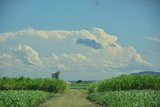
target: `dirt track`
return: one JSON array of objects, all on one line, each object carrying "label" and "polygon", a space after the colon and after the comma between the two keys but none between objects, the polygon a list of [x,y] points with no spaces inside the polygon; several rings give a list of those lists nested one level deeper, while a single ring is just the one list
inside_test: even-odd
[{"label": "dirt track", "polygon": [[63,95],[58,97],[52,98],[49,100],[48,100],[39,106],[40,107],[101,107],[97,105],[92,102],[91,102],[88,100],[87,100],[85,95],[82,90],[73,89],[69,89],[71,90],[67,90],[69,91]]}]

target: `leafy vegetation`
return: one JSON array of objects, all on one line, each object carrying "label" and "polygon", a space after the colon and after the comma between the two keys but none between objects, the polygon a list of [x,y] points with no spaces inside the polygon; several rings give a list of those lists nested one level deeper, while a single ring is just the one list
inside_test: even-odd
[{"label": "leafy vegetation", "polygon": [[132,90],[128,91],[117,91],[101,92],[97,92],[90,94],[89,94],[88,98],[95,102],[103,105],[103,104],[108,106],[106,107],[160,107],[160,91],[156,90]]},{"label": "leafy vegetation", "polygon": [[160,76],[152,75],[147,75],[137,76],[133,76],[121,75],[123,76],[116,77],[109,79],[108,79],[101,81],[96,82],[91,84],[88,89],[89,93],[91,93],[95,91],[101,92],[118,90],[130,90],[134,89],[138,90],[143,89],[153,89],[160,90]]},{"label": "leafy vegetation", "polygon": [[45,99],[49,97],[54,96],[53,92],[52,94],[48,92],[40,91],[33,91],[29,90],[31,91],[17,90],[19,91],[14,90],[10,90],[8,91],[0,91],[0,107],[33,107],[37,106],[40,102],[44,101]]},{"label": "leafy vegetation", "polygon": [[112,78],[101,81],[96,82],[91,84],[90,85],[87,90],[88,90],[88,98],[97,103],[106,105],[110,107],[159,107],[160,105],[160,76],[153,75],[131,76],[123,75],[121,76]]},{"label": "leafy vegetation", "polygon": [[67,88],[67,83],[64,81],[59,79],[53,78],[55,79],[38,78],[34,79],[21,77],[19,78],[9,78],[3,77],[5,78],[1,78],[0,81],[0,90],[42,90],[50,92],[59,93],[60,93],[64,92]]},{"label": "leafy vegetation", "polygon": [[59,71],[56,72],[51,75],[52,78],[56,78],[59,79],[59,76],[61,72]]}]

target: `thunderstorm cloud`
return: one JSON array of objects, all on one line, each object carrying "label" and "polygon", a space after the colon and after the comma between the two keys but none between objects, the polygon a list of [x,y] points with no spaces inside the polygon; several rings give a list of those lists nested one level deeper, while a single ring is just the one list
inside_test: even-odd
[{"label": "thunderstorm cloud", "polygon": [[[94,28],[90,30],[83,29],[81,30],[38,30],[31,28],[27,28],[29,29],[24,29],[19,31],[13,32],[6,32],[0,34],[0,44],[8,44],[6,45],[1,45],[0,48],[5,48],[4,51],[0,52],[0,74],[7,74],[7,72],[12,72],[13,68],[16,69],[16,72],[37,72],[37,69],[40,73],[42,70],[48,73],[52,72],[54,70],[60,70],[64,72],[68,72],[72,73],[76,72],[80,75],[87,75],[97,73],[103,75],[103,73],[108,74],[106,73],[122,72],[120,71],[126,72],[130,71],[141,70],[152,69],[152,65],[144,59],[142,57],[133,46],[122,46],[117,42],[118,38],[117,36],[106,33],[103,29],[99,28]],[[14,43],[11,45],[8,43],[10,42]]]}]

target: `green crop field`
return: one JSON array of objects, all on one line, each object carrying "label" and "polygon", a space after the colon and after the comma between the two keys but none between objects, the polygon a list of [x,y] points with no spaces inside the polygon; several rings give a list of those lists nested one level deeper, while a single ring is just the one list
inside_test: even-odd
[{"label": "green crop field", "polygon": [[102,92],[98,92],[90,94],[89,94],[88,98],[95,102],[99,104],[106,105],[108,106],[106,107],[160,107],[160,91],[154,90],[131,90],[129,91],[114,91],[104,92],[100,93]]},{"label": "green crop field", "polygon": [[97,91],[99,92],[118,90],[128,90],[139,89],[137,90],[144,89],[151,89],[160,90],[160,76],[149,75],[137,76],[133,76],[121,75],[123,76],[116,77],[109,79],[108,79],[101,81],[96,82],[91,84],[88,89],[89,92]]},{"label": "green crop field", "polygon": [[106,105],[110,107],[159,107],[160,105],[160,76],[147,75],[139,76],[133,76],[121,75],[123,76],[115,77],[113,78],[100,81],[90,84],[90,85],[87,90],[88,90],[88,98],[97,103],[100,104]]},{"label": "green crop field", "polygon": [[[109,107],[160,107],[160,76],[153,75],[133,76],[122,75],[120,76],[109,79],[99,81],[90,83],[73,83],[69,85],[65,81],[58,79],[52,79],[38,78],[34,79],[21,77],[19,78],[7,78],[5,77],[0,79],[0,107],[32,107],[37,106],[48,98],[57,94],[65,92],[69,87],[70,89],[66,95],[66,93],[58,98],[56,98],[60,100],[54,100],[48,101],[51,103],[65,102],[66,97],[68,102],[73,103],[75,103],[68,99],[75,98],[75,95],[69,92],[75,91],[73,93],[80,92],[82,91],[77,91],[75,90],[82,89],[85,93],[83,94],[87,94],[87,98],[96,103],[102,105]],[[78,96],[79,94],[79,99],[83,96],[80,96],[82,95],[77,93]],[[64,101],[63,99],[62,101],[60,97],[64,98]],[[83,100],[88,101],[83,98]],[[95,106],[97,105],[92,104]]]},{"label": "green crop field", "polygon": [[42,90],[50,92],[60,93],[65,91],[67,88],[67,83],[64,81],[59,79],[39,78],[34,79],[28,78],[22,78],[24,77],[16,78],[4,78],[6,77],[0,79],[0,90]]},{"label": "green crop field", "polygon": [[68,86],[66,82],[62,80],[58,79],[52,79],[38,78],[34,79],[21,77],[19,78],[7,78],[5,77],[0,79],[0,107],[32,107],[36,106],[41,102],[50,97],[56,95],[54,94],[63,93],[68,87]]},{"label": "green crop field", "polygon": [[50,96],[54,96],[54,94],[52,93],[41,91],[35,91],[17,90],[19,91],[15,90],[12,90],[8,91],[0,91],[0,107],[34,107],[36,106],[47,98],[52,97]]}]

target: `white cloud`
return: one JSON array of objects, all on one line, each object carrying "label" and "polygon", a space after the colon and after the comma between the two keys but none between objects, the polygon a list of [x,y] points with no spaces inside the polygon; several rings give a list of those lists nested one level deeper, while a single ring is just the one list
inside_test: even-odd
[{"label": "white cloud", "polygon": [[51,58],[56,61],[59,61],[61,59],[54,53],[53,52]]},{"label": "white cloud", "polygon": [[15,58],[16,57],[18,59],[22,60],[23,62],[28,63],[33,65],[38,66],[42,65],[42,62],[39,56],[38,52],[37,52],[29,46],[25,45],[19,45],[18,47],[14,48],[10,48],[10,51],[12,51]]},{"label": "white cloud", "polygon": [[68,60],[75,62],[83,61],[87,58],[86,57],[78,53],[76,54],[64,54],[63,53],[62,58]]},{"label": "white cloud", "polygon": [[143,38],[154,41],[159,42],[160,42],[160,37],[152,37],[147,36],[143,37]]},{"label": "white cloud", "polygon": [[[130,46],[124,47],[117,43],[118,38],[116,37],[118,36],[111,35],[107,33],[102,29],[98,28],[93,28],[91,31],[87,30],[80,30],[76,31],[66,30],[36,30],[31,28],[27,29],[26,29],[15,32],[10,33],[6,33],[0,34],[1,36],[1,42],[6,40],[10,38],[14,40],[17,36],[23,38],[23,36],[32,37],[37,37],[41,38],[45,40],[52,39],[58,43],[58,42],[63,43],[61,42],[65,42],[68,47],[72,49],[72,51],[64,51],[56,52],[58,51],[53,51],[53,53],[48,56],[42,55],[40,54],[30,46],[26,45],[18,45],[20,46],[14,48],[10,48],[10,52],[7,54],[2,53],[1,57],[0,66],[2,69],[4,64],[5,65],[15,63],[15,61],[20,61],[18,62],[20,63],[16,62],[18,67],[18,63],[22,67],[25,65],[31,65],[38,68],[38,69],[42,68],[49,71],[54,70],[71,71],[82,72],[80,71],[89,72],[104,72],[116,71],[127,68],[127,69],[131,70],[144,69],[148,67],[152,68],[152,64],[151,64],[142,58],[140,54],[136,51],[136,49]],[[92,40],[91,42],[86,45],[81,45],[76,42],[78,38],[86,40],[89,42],[88,40]],[[101,48],[92,48],[94,44],[93,43],[97,44],[101,46]],[[57,47],[53,49],[60,48],[58,46]],[[86,42],[85,40],[84,43]],[[9,70],[9,65],[8,68]]]},{"label": "white cloud", "polygon": [[0,54],[0,69],[2,69],[2,68],[10,65],[10,63],[11,65],[10,60],[12,60],[12,59],[11,55],[5,54]]},{"label": "white cloud", "polygon": [[68,68],[63,64],[59,64],[61,63],[58,64],[55,66],[59,68],[57,69],[62,69],[63,70]]},{"label": "white cloud", "polygon": [[25,70],[30,71],[28,70],[33,70],[34,68],[35,67],[24,63],[23,62],[21,59],[16,58],[13,54],[9,53],[7,53],[1,54],[0,52],[0,73],[6,73],[7,75],[7,72],[13,72],[14,70],[18,71],[17,70],[20,72],[23,72]]},{"label": "white cloud", "polygon": [[[63,30],[37,30],[32,28],[28,28],[28,29],[21,30],[16,32],[4,33],[0,34],[1,40],[0,42],[4,42],[3,41],[13,37],[20,36],[34,36],[39,37],[45,39],[54,39],[63,40],[67,38],[77,38],[79,37],[91,39],[97,41],[98,41],[97,39],[97,35],[98,35],[100,35],[99,39],[101,40],[103,39],[107,40],[105,39],[110,39],[112,42],[114,38],[114,35],[113,37],[109,37],[108,34],[107,34],[102,30],[104,29],[97,28],[93,28],[92,31],[84,30],[75,31]],[[97,34],[96,36],[95,34],[97,33]],[[107,36],[108,37],[104,37],[106,36]],[[105,35],[103,35],[104,33]]]},{"label": "white cloud", "polygon": [[8,32],[9,33],[4,33],[0,34],[0,42],[4,42],[8,39],[13,37],[15,34],[14,33]]},{"label": "white cloud", "polygon": [[117,41],[117,37],[106,33],[103,29],[97,28],[93,28],[91,31],[91,33],[97,36],[97,40],[96,41],[104,46],[108,45],[110,43],[115,43]]}]

